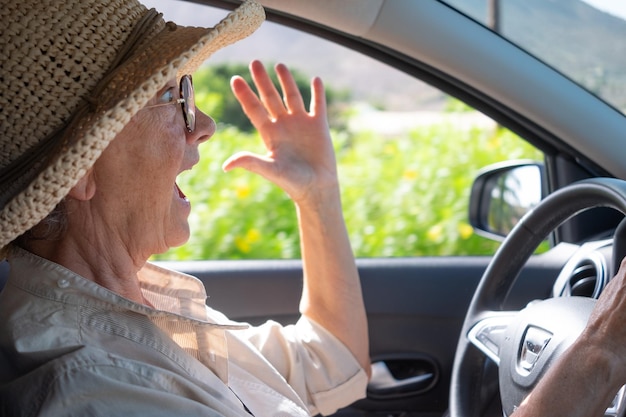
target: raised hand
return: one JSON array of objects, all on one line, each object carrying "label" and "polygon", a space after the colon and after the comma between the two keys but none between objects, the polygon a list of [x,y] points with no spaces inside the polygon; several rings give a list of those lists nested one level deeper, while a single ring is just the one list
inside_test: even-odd
[{"label": "raised hand", "polygon": [[245,113],[260,133],[267,150],[266,155],[259,155],[248,152],[239,152],[228,159],[222,167],[226,171],[239,167],[261,175],[281,187],[297,204],[318,204],[328,190],[335,194],[338,187],[335,157],[327,121],[326,101],[324,88],[320,78],[314,78],[311,83],[312,98],[308,112],[292,75],[285,65],[279,63],[275,68],[283,95],[277,91],[263,65],[258,61],[253,61],[250,65],[251,75],[258,92],[258,97],[244,79],[239,76],[232,77],[231,87]]}]

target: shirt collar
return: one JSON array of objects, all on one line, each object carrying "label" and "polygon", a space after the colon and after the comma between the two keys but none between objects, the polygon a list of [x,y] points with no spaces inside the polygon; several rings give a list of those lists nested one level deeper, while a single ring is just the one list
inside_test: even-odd
[{"label": "shirt collar", "polygon": [[224,329],[246,329],[247,325],[230,321],[221,317],[208,317],[206,303],[206,293],[203,283],[195,277],[148,263],[140,270],[138,277],[144,295],[155,308],[134,302],[87,279],[60,265],[18,247],[12,247],[8,257],[10,265],[9,280],[12,284],[43,297],[71,304],[83,304],[87,302],[100,308],[131,311],[150,317],[164,317],[184,321],[190,321],[199,325]]}]

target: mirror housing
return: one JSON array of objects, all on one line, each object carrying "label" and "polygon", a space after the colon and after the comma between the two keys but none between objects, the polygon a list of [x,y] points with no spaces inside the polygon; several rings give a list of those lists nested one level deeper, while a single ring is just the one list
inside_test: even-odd
[{"label": "mirror housing", "polygon": [[520,219],[537,204],[545,196],[544,175],[544,165],[535,161],[524,160],[522,161],[510,161],[491,165],[481,170],[474,181],[470,195],[469,214],[469,222],[477,234],[496,240],[503,240]]}]

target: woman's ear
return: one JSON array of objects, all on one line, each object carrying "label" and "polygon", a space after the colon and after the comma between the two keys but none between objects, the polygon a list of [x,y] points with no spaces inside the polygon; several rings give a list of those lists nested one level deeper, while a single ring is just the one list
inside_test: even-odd
[{"label": "woman's ear", "polygon": [[78,182],[75,186],[71,188],[70,193],[69,191],[68,196],[74,199],[81,201],[87,201],[91,199],[95,194],[96,190],[96,186],[93,169],[90,169]]}]

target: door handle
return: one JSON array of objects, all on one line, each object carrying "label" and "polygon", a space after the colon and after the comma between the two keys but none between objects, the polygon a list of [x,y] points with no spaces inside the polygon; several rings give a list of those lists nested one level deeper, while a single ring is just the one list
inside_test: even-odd
[{"label": "door handle", "polygon": [[433,387],[437,380],[438,376],[437,368],[432,360],[424,358],[418,358],[416,359],[390,359],[373,362],[371,366],[372,370],[372,374],[367,389],[368,397],[378,399],[390,398],[421,394]]}]

